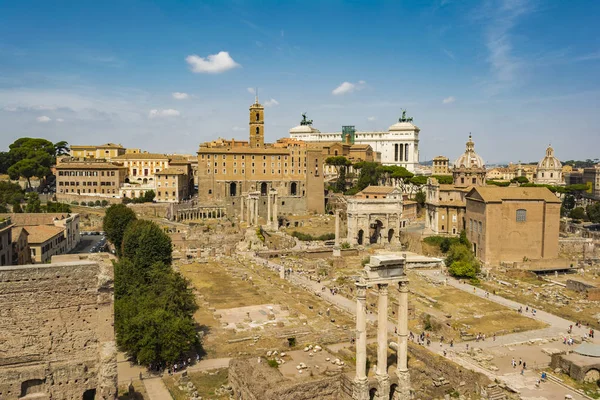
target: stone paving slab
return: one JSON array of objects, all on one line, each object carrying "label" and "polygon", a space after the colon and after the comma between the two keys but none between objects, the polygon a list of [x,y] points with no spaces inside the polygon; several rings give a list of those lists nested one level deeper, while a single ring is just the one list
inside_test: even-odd
[{"label": "stone paving slab", "polygon": [[163,381],[160,377],[155,378],[145,379],[143,381],[147,396],[149,400],[166,400],[173,399],[169,392]]}]

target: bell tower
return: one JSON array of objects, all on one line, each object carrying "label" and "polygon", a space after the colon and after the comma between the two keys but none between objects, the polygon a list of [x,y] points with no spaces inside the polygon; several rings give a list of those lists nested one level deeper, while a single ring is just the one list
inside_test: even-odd
[{"label": "bell tower", "polygon": [[258,101],[258,96],[256,96],[255,103],[250,106],[249,111],[249,130],[250,148],[260,148],[264,147],[264,108]]}]

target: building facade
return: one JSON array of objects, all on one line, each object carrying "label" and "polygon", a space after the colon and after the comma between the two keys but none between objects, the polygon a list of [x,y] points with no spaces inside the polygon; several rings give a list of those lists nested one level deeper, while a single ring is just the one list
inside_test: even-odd
[{"label": "building facade", "polygon": [[590,191],[592,195],[595,199],[600,199],[600,164],[598,164],[593,167],[584,168],[583,175],[582,179],[584,184],[588,185]]},{"label": "building facade", "polygon": [[553,259],[558,257],[558,247],[561,201],[545,187],[490,187],[475,187],[466,195],[466,226],[467,236],[473,246],[473,250],[477,258],[486,265],[497,265],[503,262],[521,262],[531,260]]},{"label": "building facade", "polygon": [[466,145],[466,150],[454,163],[452,169],[453,185],[440,185],[436,178],[429,178],[425,187],[426,200],[425,205],[425,227],[434,234],[449,235],[458,235],[466,226],[465,218],[466,210],[466,196],[473,186],[486,186],[486,169],[483,159],[475,152],[471,134]]},{"label": "building facade", "polygon": [[435,175],[449,175],[451,174],[449,166],[449,160],[447,157],[443,156],[438,156],[433,159],[432,166],[432,174]]},{"label": "building facade", "polygon": [[12,238],[12,229],[13,225],[10,217],[4,217],[0,219],[0,267],[5,266],[12,265],[13,261]]},{"label": "building facade", "polygon": [[535,179],[535,184],[560,185],[564,185],[562,163],[554,155],[554,150],[550,145],[546,150],[546,155],[538,164]]},{"label": "building facade", "polygon": [[31,258],[31,252],[28,239],[29,234],[25,228],[26,227],[12,227],[12,248],[13,256],[12,265],[24,265],[32,263]]},{"label": "building facade", "polygon": [[279,201],[278,208],[282,213],[309,212],[324,213],[324,190],[322,169],[323,161],[323,153],[321,148],[311,148],[306,142],[290,139],[281,139],[272,144],[264,144],[264,108],[257,101],[250,107],[249,142],[221,139],[200,144],[198,151],[198,199],[201,204],[227,204],[228,214],[236,214],[243,215],[242,200],[249,192],[258,192],[260,196],[259,205],[259,215],[267,216],[267,196],[272,188],[277,191]]},{"label": "building facade", "polygon": [[289,130],[290,138],[310,142],[335,142],[344,141],[346,135],[350,135],[352,143],[365,145],[369,145],[374,152],[381,154],[381,163],[384,165],[394,165],[404,167],[411,172],[416,172],[418,168],[419,158],[419,137],[420,129],[412,123],[412,118],[406,117],[406,112],[404,111],[402,116],[397,123],[389,127],[387,131],[356,131],[354,126],[347,126],[343,127],[342,132],[328,133],[322,133],[316,128],[307,129],[300,125]]},{"label": "building facade", "polygon": [[122,155],[126,153],[126,149],[119,144],[108,143],[103,145],[98,146],[90,145],[74,145],[70,146],[70,153],[71,157],[75,158],[88,159],[103,159],[109,161],[113,158]]},{"label": "building facade", "polygon": [[56,226],[40,225],[26,227],[28,234],[28,242],[31,252],[31,257],[32,263],[45,263],[50,261],[52,256],[56,255],[65,254],[68,250],[67,241],[65,235],[64,229]]},{"label": "building facade", "polygon": [[189,198],[189,194],[188,190],[190,185],[188,179],[189,176],[182,168],[171,167],[170,168],[164,169],[156,174],[156,186],[157,184],[155,201],[160,202],[178,203]]},{"label": "building facade", "polygon": [[63,159],[60,164],[56,166],[56,192],[57,198],[60,202],[62,195],[77,195],[93,197],[120,197],[120,189],[126,178],[127,169],[121,164],[99,160]]}]

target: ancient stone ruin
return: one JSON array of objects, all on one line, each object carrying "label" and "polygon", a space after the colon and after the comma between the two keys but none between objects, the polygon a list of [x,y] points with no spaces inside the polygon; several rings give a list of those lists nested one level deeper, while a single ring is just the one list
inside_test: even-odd
[{"label": "ancient stone ruin", "polygon": [[0,269],[0,363],[0,398],[8,400],[24,398],[47,399],[115,399],[117,392],[117,373],[116,350],[113,326],[113,269],[110,261],[72,261],[48,264],[5,267]]}]

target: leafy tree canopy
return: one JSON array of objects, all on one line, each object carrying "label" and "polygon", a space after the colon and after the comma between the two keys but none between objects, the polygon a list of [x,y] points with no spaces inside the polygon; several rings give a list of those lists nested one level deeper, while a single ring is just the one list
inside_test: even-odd
[{"label": "leafy tree canopy", "polygon": [[600,223],[600,203],[595,203],[595,204],[587,206],[586,210],[587,216],[590,221],[594,223]]},{"label": "leafy tree canopy", "polygon": [[574,207],[569,213],[569,218],[571,218],[577,220],[581,220],[585,219],[586,215],[586,211],[581,207]]},{"label": "leafy tree canopy", "polygon": [[121,248],[124,234],[127,227],[131,222],[137,220],[137,218],[133,210],[132,210],[123,204],[117,204],[109,207],[106,212],[103,221],[103,230],[105,231],[108,238],[114,245],[119,256],[121,253]]},{"label": "leafy tree canopy", "polygon": [[8,204],[20,203],[24,198],[24,192],[18,184],[7,181],[0,181],[0,205],[6,206]]},{"label": "leafy tree canopy", "polygon": [[41,202],[39,196],[37,192],[31,192],[27,194],[27,204],[25,210],[25,212],[30,213],[41,213],[42,211]]},{"label": "leafy tree canopy", "polygon": [[172,259],[172,245],[170,237],[165,233],[161,227],[152,221],[144,220],[137,220],[130,223],[127,227],[123,236],[122,247],[122,256],[130,259],[136,266],[140,270],[149,266],[157,262],[161,262],[170,266]]},{"label": "leafy tree canopy", "polygon": [[341,156],[334,156],[326,158],[325,163],[329,165],[332,165],[337,167],[342,166],[348,166],[352,165],[351,161],[346,158],[347,157]]}]

